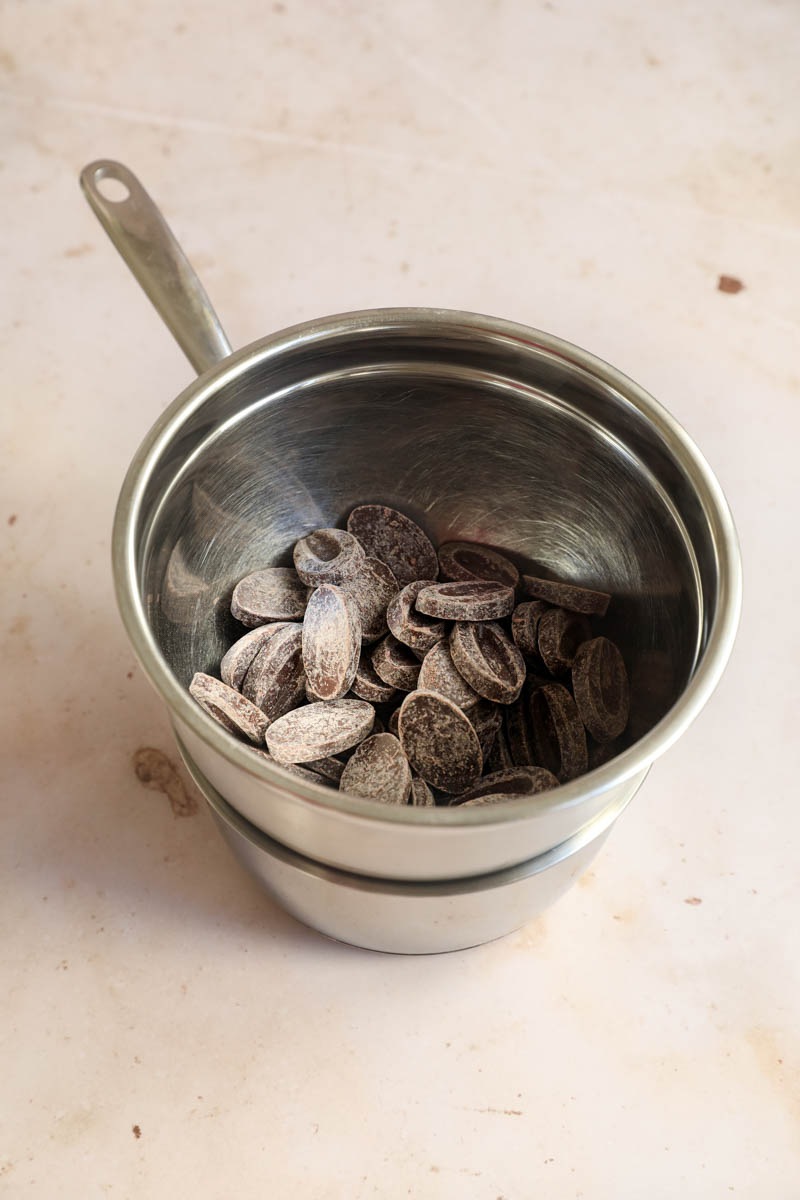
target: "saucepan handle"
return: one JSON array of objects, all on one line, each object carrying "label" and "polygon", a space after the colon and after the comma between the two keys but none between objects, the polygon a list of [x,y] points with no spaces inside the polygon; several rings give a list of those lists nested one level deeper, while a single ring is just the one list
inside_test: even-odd
[{"label": "saucepan handle", "polygon": [[[200,373],[231,354],[231,346],[203,286],[159,210],[136,176],[123,164],[110,160],[97,160],[84,168],[80,176],[81,186],[92,209],[112,241],[196,371]],[[109,199],[100,189],[103,180],[114,180],[121,198]]]}]

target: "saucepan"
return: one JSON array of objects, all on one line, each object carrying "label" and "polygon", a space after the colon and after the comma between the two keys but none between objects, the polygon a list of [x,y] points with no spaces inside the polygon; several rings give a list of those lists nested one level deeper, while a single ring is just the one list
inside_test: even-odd
[{"label": "saucepan", "polygon": [[[148,678],[166,704],[181,743],[201,777],[245,822],[288,850],[327,868],[383,880],[449,881],[500,871],[545,854],[591,827],[601,813],[621,811],[652,765],[681,735],[709,698],[729,657],[739,618],[742,571],[733,521],[719,484],[695,443],[659,403],[614,367],[557,336],[497,317],[433,308],[384,308],[323,317],[273,333],[233,353],[201,284],[152,201],[132,172],[107,159],[85,167],[80,180],[91,206],[199,375],[156,420],[133,458],[119,497],[113,532],[113,570],[119,607],[131,644]],[[194,671],[214,672],[235,633],[229,609],[232,588],[242,576],[261,566],[290,564],[292,544],[310,530],[340,525],[353,505],[381,502],[406,512],[438,543],[454,539],[490,544],[530,568],[613,593],[604,629],[622,648],[631,678],[632,713],[628,739],[614,759],[552,792],[486,807],[429,809],[377,804],[287,775],[249,750],[203,712],[186,691]],[[107,199],[108,180],[124,190],[124,198]]]},{"label": "saucepan", "polygon": [[178,738],[178,743],[185,765],[207,803],[218,830],[236,858],[272,898],[299,921],[336,940],[377,951],[407,954],[430,954],[465,949],[497,939],[530,922],[559,899],[588,868],[600,852],[611,829],[633,798],[625,794],[610,804],[577,833],[549,851],[503,869],[471,877],[430,881],[375,878],[334,868],[301,855],[270,838],[246,820],[211,786]]}]

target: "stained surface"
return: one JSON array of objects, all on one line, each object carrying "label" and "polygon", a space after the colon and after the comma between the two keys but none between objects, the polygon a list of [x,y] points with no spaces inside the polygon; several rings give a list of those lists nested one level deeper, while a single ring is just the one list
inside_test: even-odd
[{"label": "stained surface", "polygon": [[[800,595],[796,535],[800,386],[798,340],[797,6],[768,0],[541,2],[324,4],[151,0],[120,6],[73,1],[3,5],[0,331],[5,403],[0,404],[3,687],[0,691],[0,860],[4,882],[0,1194],[51,1200],[55,1179],[64,1197],[287,1196],[449,1200],[719,1197],[737,1200],[789,1197],[800,1172],[797,922],[800,839],[793,678],[785,663],[800,660],[796,622],[775,624],[775,597]],[[424,961],[368,954],[328,942],[286,918],[235,864],[203,809],[177,820],[165,793],[142,786],[131,765],[137,748],[158,749],[196,803],[163,710],[130,653],[109,581],[109,526],[122,477],[148,427],[193,376],[79,195],[77,169],[98,153],[128,160],[168,213],[236,345],[320,314],[384,304],[450,306],[509,317],[580,343],[638,379],[686,426],[720,476],[742,536],[747,586],[742,631],[729,669],[701,718],[656,767],[591,871],[550,911],[500,943]],[[271,532],[233,520],[199,479],[188,491],[203,550],[171,547],[167,629],[202,624],[200,671],[219,661],[203,565],[220,562],[223,539],[250,549],[245,568],[292,544],[298,513],[305,531],[343,520],[353,499],[346,463],[325,457],[323,432],[338,416],[322,394],[300,399],[317,474],[299,475],[286,437],[252,457],[273,507]],[[422,523],[435,516],[435,536],[490,541],[506,525],[501,484],[433,508],[437,479],[415,429],[428,384],[417,380],[378,397],[399,449],[389,497],[377,464],[371,500],[401,503],[413,471]],[[525,535],[600,583],[608,562],[587,561],[580,520],[550,530],[544,505],[525,514]],[[471,454],[484,454],[498,396],[490,387],[459,401],[456,384],[435,400],[462,423]],[[639,697],[673,688],[671,662],[655,644],[630,682]],[[232,493],[252,490],[252,464],[226,461]],[[487,450],[495,481],[520,459]],[[722,274],[746,284],[736,295],[717,290]],[[525,436],[524,420],[514,417],[509,443]],[[223,613],[236,571],[219,585]]]}]

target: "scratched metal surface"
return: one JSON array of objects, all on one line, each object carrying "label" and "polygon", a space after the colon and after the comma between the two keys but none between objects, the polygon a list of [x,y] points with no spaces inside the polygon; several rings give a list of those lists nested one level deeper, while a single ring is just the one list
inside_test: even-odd
[{"label": "scratched metal surface", "polygon": [[[329,370],[312,359],[307,365],[310,379],[287,384],[281,376],[249,385],[257,399],[236,415],[235,424],[225,420],[226,396],[200,419],[214,425],[160,503],[143,557],[142,585],[161,646],[180,679],[217,664],[234,629],[226,617],[232,586],[245,574],[264,565],[290,565],[293,543],[310,530],[343,524],[349,510],[361,502],[388,502],[420,521],[437,545],[460,536],[508,551],[521,566],[610,590],[616,599],[608,620],[632,664],[646,651],[662,650],[676,666],[675,684],[655,697],[653,719],[662,715],[689,674],[700,641],[699,588],[694,554],[666,489],[624,443],[625,430],[603,429],[546,387],[547,377],[516,383],[490,360],[479,369],[452,364],[362,362]],[[177,452],[183,453],[194,431],[189,429]]]}]

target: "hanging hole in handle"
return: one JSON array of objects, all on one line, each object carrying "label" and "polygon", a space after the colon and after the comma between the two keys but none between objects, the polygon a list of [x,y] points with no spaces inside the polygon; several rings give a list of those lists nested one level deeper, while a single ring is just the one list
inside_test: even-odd
[{"label": "hanging hole in handle", "polygon": [[98,172],[95,178],[95,186],[105,200],[114,203],[122,203],[130,197],[130,189],[123,181],[105,173]]}]

